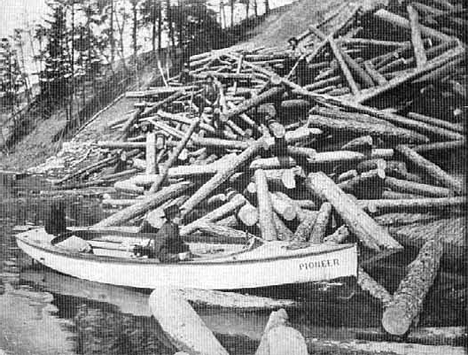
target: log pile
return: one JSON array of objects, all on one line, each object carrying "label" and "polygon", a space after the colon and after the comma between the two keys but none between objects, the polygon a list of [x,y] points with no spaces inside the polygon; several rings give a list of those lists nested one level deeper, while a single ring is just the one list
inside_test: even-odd
[{"label": "log pile", "polygon": [[[297,36],[302,52],[283,48],[260,48],[234,47],[191,56],[189,77],[167,78],[167,86],[126,93],[126,97],[139,100],[129,117],[116,121],[113,127],[121,133],[120,140],[96,142],[96,147],[108,151],[109,157],[63,178],[58,187],[62,189],[112,184],[123,199],[120,211],[96,225],[103,226],[141,223],[142,217],[157,228],[163,207],[176,203],[181,207],[184,224],[181,235],[203,233],[237,239],[241,233],[248,233],[267,241],[288,240],[294,243],[336,243],[351,241],[359,243],[367,262],[363,262],[359,271],[364,289],[381,298],[384,305],[408,313],[409,325],[420,311],[420,304],[434,279],[440,257],[438,250],[427,283],[421,286],[406,281],[394,298],[363,269],[372,268],[371,262],[402,250],[406,244],[395,239],[385,225],[376,218],[393,212],[445,214],[463,214],[466,209],[466,193],[460,180],[444,169],[440,156],[463,152],[465,148],[464,125],[466,102],[465,38],[460,29],[467,28],[460,2],[443,0],[426,2],[406,2],[392,8],[363,13],[357,5],[347,19],[325,33],[316,26]],[[433,116],[413,103],[439,84],[452,99],[451,110],[444,116]],[[208,75],[214,79],[218,104],[207,105],[204,94]],[[414,286],[418,306],[398,300],[399,294]],[[380,31],[378,37],[373,30],[390,24],[399,31]],[[414,279],[420,271],[415,267],[408,277]],[[120,205],[113,197],[107,204]]]}]

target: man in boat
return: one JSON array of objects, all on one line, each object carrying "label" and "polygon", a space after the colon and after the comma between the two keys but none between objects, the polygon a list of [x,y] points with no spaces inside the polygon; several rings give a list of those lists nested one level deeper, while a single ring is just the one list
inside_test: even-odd
[{"label": "man in boat", "polygon": [[153,240],[154,256],[158,258],[162,262],[176,262],[189,259],[190,254],[190,250],[188,245],[183,242],[179,232],[179,227],[181,220],[181,215],[179,207],[176,205],[172,205],[164,209],[164,213],[166,221],[155,235]]}]

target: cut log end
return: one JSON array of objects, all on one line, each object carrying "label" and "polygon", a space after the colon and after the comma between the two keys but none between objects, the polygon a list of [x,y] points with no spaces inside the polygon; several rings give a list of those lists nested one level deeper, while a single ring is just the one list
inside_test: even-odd
[{"label": "cut log end", "polygon": [[404,310],[397,308],[390,308],[392,309],[387,309],[384,313],[382,320],[382,325],[385,331],[390,334],[395,335],[401,336],[405,334],[411,326],[412,320],[408,318]]}]

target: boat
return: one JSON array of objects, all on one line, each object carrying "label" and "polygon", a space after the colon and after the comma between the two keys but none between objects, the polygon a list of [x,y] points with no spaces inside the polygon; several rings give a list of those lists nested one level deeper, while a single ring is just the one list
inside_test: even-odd
[{"label": "boat", "polygon": [[255,243],[251,240],[243,244],[189,243],[192,253],[196,256],[190,260],[173,263],[162,263],[155,259],[135,257],[133,251],[134,245],[146,245],[151,235],[140,233],[132,233],[109,229],[102,230],[78,229],[73,232],[89,242],[93,248],[93,254],[71,251],[62,247],[58,244],[53,245],[52,240],[56,237],[45,232],[43,227],[16,234],[17,246],[36,261],[54,270],[80,279],[120,286],[148,289],[164,286],[183,288],[226,290],[235,290],[326,281],[352,277],[357,277],[357,246],[353,244],[339,244],[341,245],[303,243],[298,246],[284,241]]}]

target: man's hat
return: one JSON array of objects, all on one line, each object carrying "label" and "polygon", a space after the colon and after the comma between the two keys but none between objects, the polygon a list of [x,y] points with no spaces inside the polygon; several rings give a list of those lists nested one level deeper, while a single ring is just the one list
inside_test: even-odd
[{"label": "man's hat", "polygon": [[171,218],[179,214],[180,212],[179,206],[177,205],[171,205],[164,209],[164,214],[167,219]]}]

